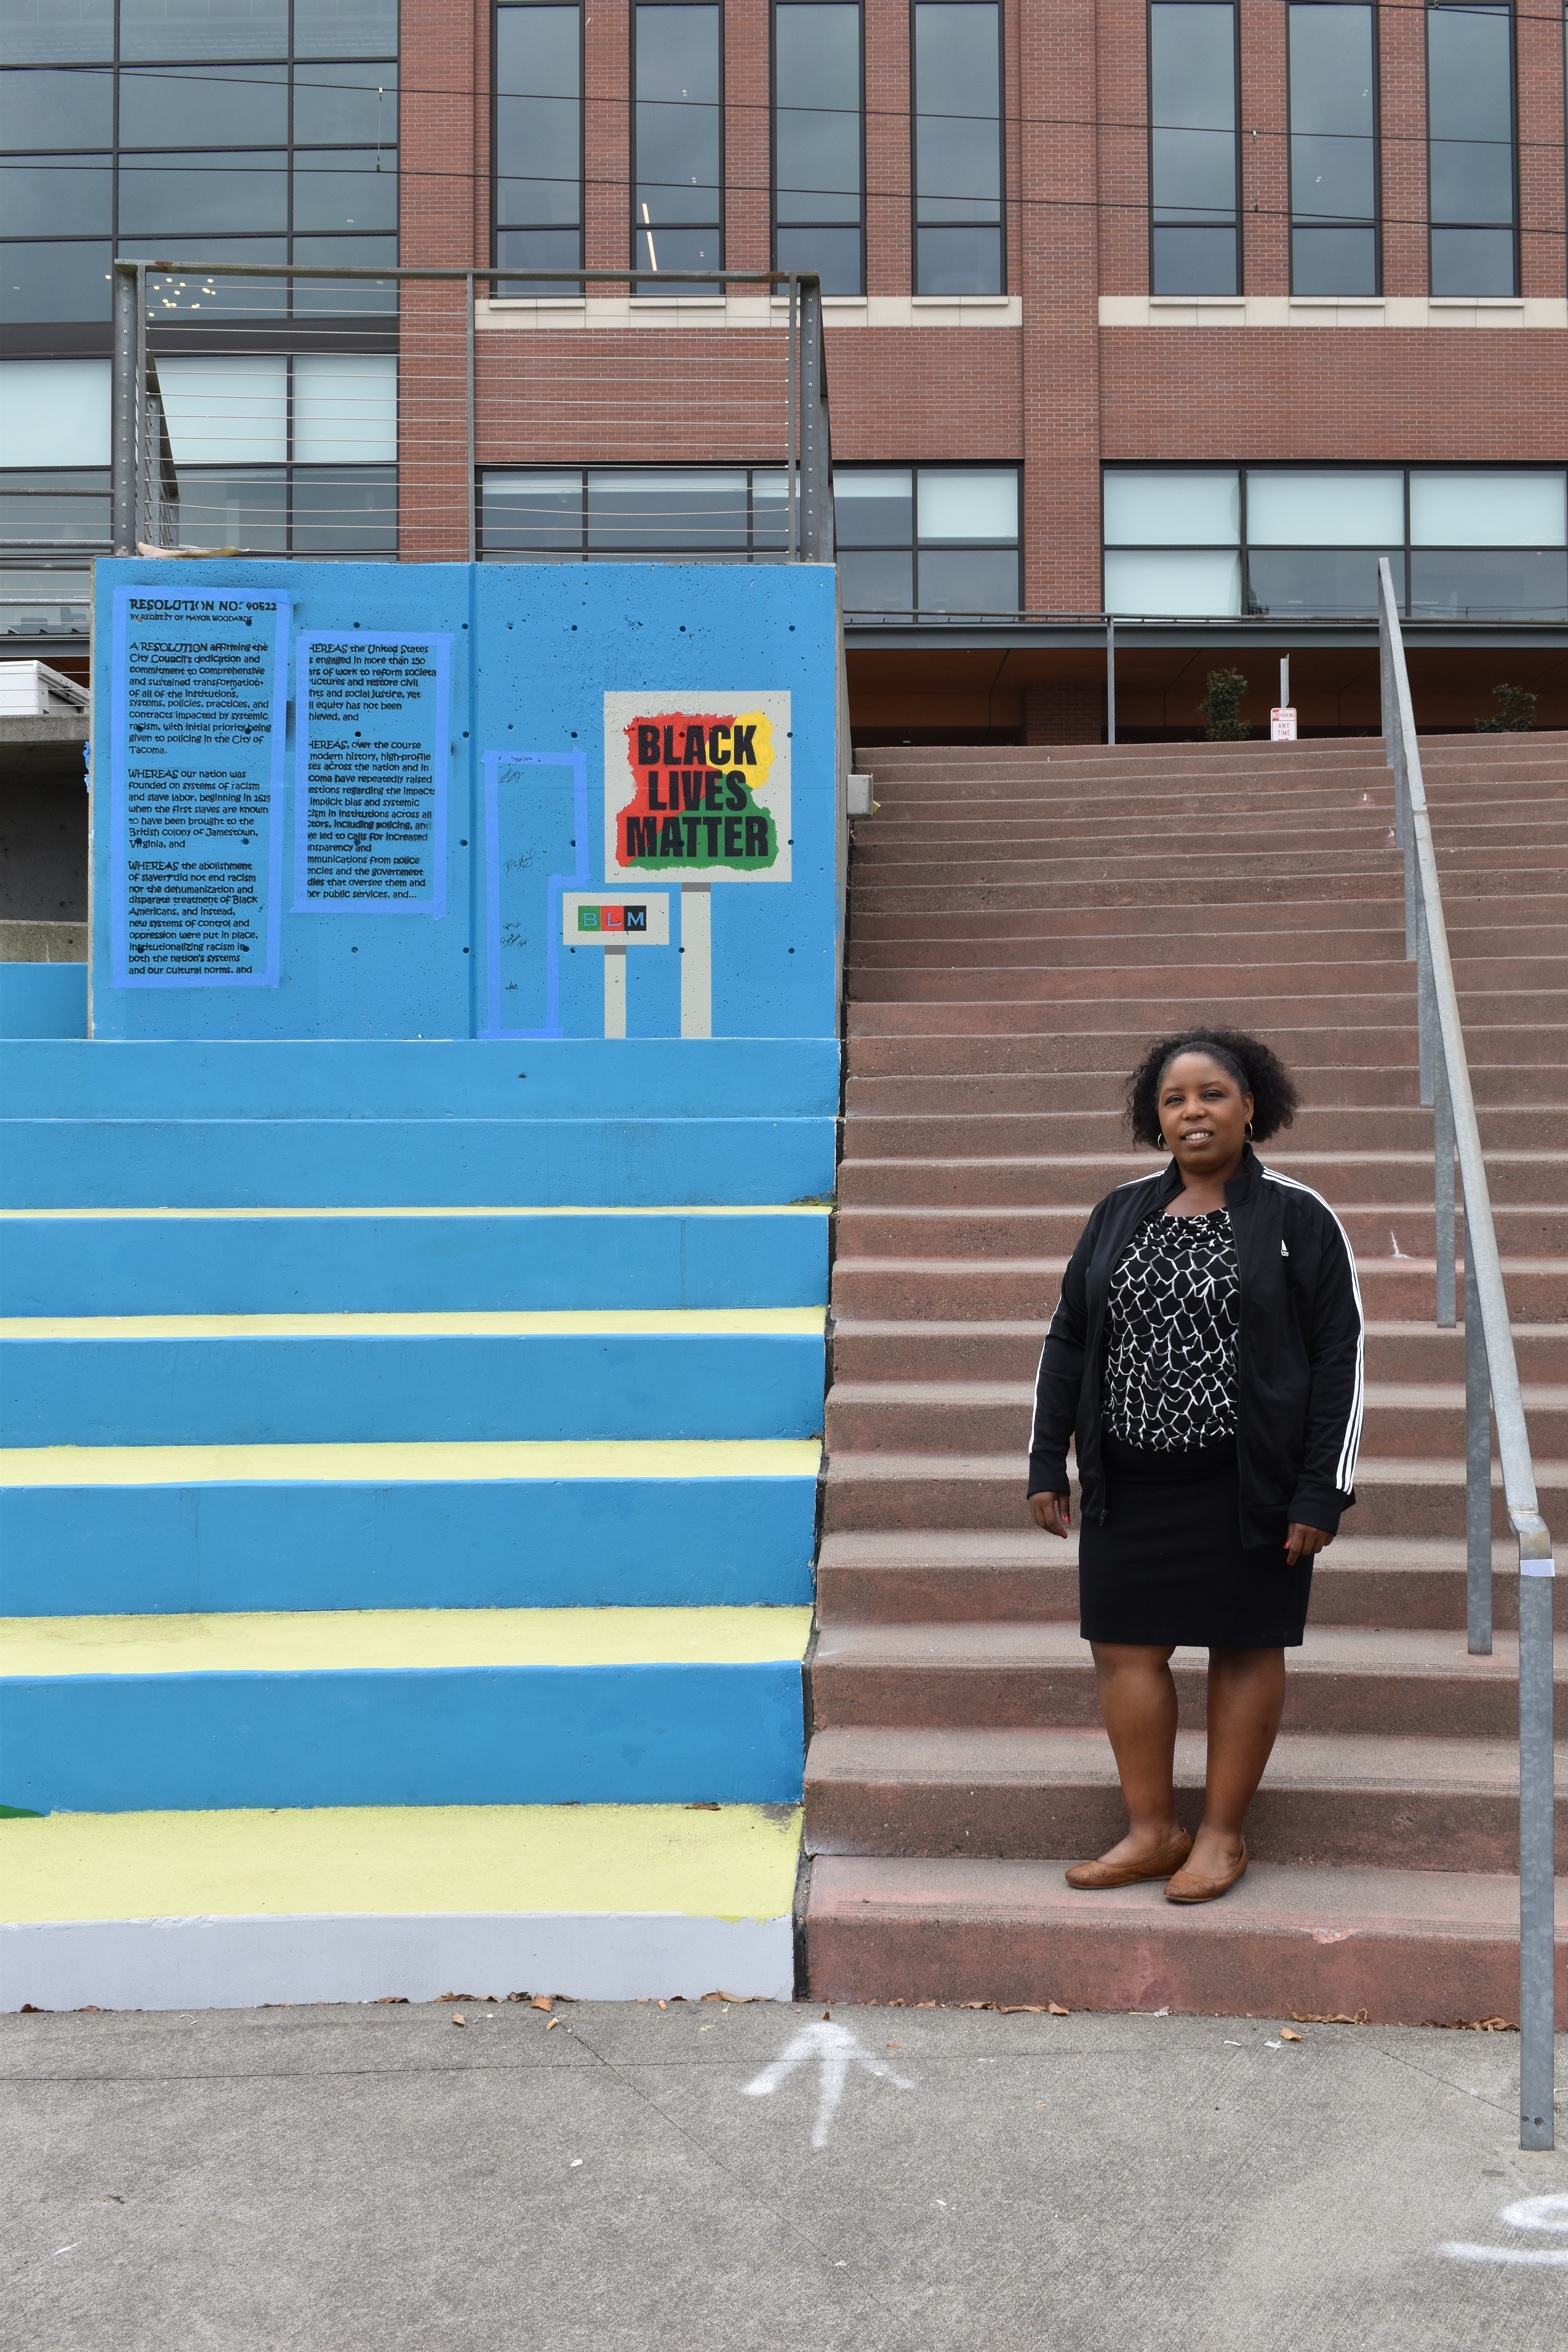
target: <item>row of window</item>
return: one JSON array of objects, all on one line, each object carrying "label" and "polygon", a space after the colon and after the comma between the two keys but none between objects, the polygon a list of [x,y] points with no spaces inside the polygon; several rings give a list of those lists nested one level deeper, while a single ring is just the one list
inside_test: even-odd
[{"label": "row of window", "polygon": [[[183,259],[329,267],[395,265],[398,230],[397,9],[389,0],[0,0],[0,324],[47,324],[108,318],[111,254],[147,257],[177,250]],[[196,289],[198,307],[270,317],[288,310],[288,287]]]}]

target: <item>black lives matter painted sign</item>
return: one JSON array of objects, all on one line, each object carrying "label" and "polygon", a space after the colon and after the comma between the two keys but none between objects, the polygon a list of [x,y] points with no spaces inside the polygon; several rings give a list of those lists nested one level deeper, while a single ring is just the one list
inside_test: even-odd
[{"label": "black lives matter painted sign", "polygon": [[384,912],[443,917],[446,904],[450,636],[357,632],[301,635],[297,651],[294,912]]},{"label": "black lives matter painted sign", "polygon": [[791,878],[791,735],[788,692],[679,694],[656,690],[643,695],[616,691],[605,694],[605,852],[607,881],[650,877],[691,884],[786,882]]},{"label": "black lives matter painted sign", "polygon": [[110,925],[113,984],[122,987],[276,986],[279,982],[289,599],[278,595],[122,589],[115,591],[111,655]]}]

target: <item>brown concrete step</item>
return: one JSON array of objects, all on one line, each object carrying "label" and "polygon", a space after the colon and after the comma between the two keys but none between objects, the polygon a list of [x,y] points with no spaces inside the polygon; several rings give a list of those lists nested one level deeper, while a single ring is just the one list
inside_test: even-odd
[{"label": "brown concrete step", "polygon": [[[1054,1312],[1067,1257],[1008,1259],[856,1256],[844,1249],[835,1261],[831,1296],[837,1314],[893,1320],[929,1316],[938,1320],[1033,1320]],[[1435,1268],[1431,1259],[1375,1257],[1357,1257],[1363,1312],[1373,1319],[1431,1322],[1436,1312]],[[1528,1322],[1554,1322],[1568,1319],[1568,1264],[1558,1258],[1504,1261],[1505,1286],[1511,1314]]]},{"label": "brown concrete step", "polygon": [[[1004,1000],[1010,1003],[1049,1002],[1060,1027],[1071,1024],[1061,1018],[1069,1005],[1115,1003],[1128,989],[1131,972],[1117,964],[1060,967],[1033,956],[1001,958],[991,949],[984,960],[894,965],[851,961],[846,982],[852,1001],[916,1003]],[[1211,964],[1196,960],[1181,971],[1179,984],[1185,998],[1264,995],[1277,1003],[1282,984],[1289,980],[1290,1005],[1321,998],[1342,1010],[1352,999],[1415,999],[1415,971],[1402,958],[1378,961],[1298,962],[1245,966],[1230,961]],[[1532,988],[1552,984],[1552,959],[1543,959],[1512,983]],[[1138,981],[1147,986],[1150,967],[1137,967]]]},{"label": "brown concrete step", "polygon": [[[1046,923],[1000,919],[982,932],[970,923],[925,921],[920,928],[885,926],[879,933],[862,936],[858,929],[849,935],[847,961],[851,970],[974,968],[1021,961],[1047,966],[1063,974],[1105,968],[1119,972],[1152,966],[1163,971],[1181,964],[1289,967],[1304,971],[1363,963],[1405,966],[1404,929],[1392,911],[1380,928],[1341,929],[1326,934],[1273,928],[1199,929],[1190,925],[1175,935],[1147,930],[1133,923],[1123,933],[1062,935]],[[1494,952],[1518,954],[1521,939],[1513,932]],[[1537,953],[1557,951],[1536,938],[1531,942]]]},{"label": "brown concrete step", "polygon": [[[950,1381],[856,1381],[836,1376],[826,1401],[826,1441],[830,1454],[911,1453],[928,1447],[971,1453],[1002,1452],[1026,1440],[1033,1409],[1033,1381],[994,1379]],[[1371,1454],[1393,1459],[1464,1458],[1465,1395],[1462,1382],[1396,1383],[1368,1378],[1363,1442]],[[1545,1457],[1568,1459],[1568,1385],[1530,1385],[1523,1391],[1531,1451]],[[1559,1370],[1568,1370],[1567,1330]]]},{"label": "brown concrete step", "polygon": [[[1272,951],[1276,943],[1340,954],[1346,941],[1403,940],[1405,920],[1401,877],[1394,870],[1383,898],[1342,900],[1334,893],[1288,899],[1259,912],[1227,902],[1205,912],[1201,903],[1165,908],[1155,900],[1144,908],[1098,905],[1024,904],[951,912],[929,896],[915,911],[862,904],[857,893],[848,905],[848,938],[853,947],[905,940],[1037,939],[1051,941],[1066,956],[1081,949],[1092,959],[1095,940],[1146,949],[1148,957],[1178,960],[1185,935],[1257,940]],[[1450,939],[1483,941],[1469,952],[1516,952],[1521,941],[1560,934],[1568,923],[1568,894],[1531,891],[1509,906],[1506,920],[1494,898],[1468,898],[1461,882],[1445,892],[1445,917]]]},{"label": "brown concrete step", "polygon": [[[1010,1258],[1068,1256],[1096,1202],[1091,1193],[1075,1202],[973,1207],[844,1203],[838,1214],[838,1248],[847,1257]],[[1430,1198],[1366,1203],[1345,1200],[1341,1193],[1332,1205],[1359,1260],[1432,1257],[1436,1249],[1435,1210]],[[1493,1202],[1493,1216],[1500,1248],[1510,1258],[1563,1256],[1568,1273],[1568,1198],[1567,1193],[1557,1202],[1513,1204]],[[1458,1230],[1463,1234],[1463,1209],[1457,1211]]]},{"label": "brown concrete step", "polygon": [[[1026,1526],[1026,1433],[1005,1453],[831,1453],[822,1487],[823,1531],[1016,1530]],[[1359,1538],[1460,1538],[1466,1528],[1465,1470],[1459,1459],[1382,1458],[1363,1454],[1356,1467],[1356,1503],[1344,1527]],[[1533,1462],[1541,1508],[1550,1526],[1568,1525],[1568,1462],[1540,1457]],[[1509,1532],[1499,1472],[1493,1465],[1493,1535],[1500,1539]]]},{"label": "brown concrete step", "polygon": [[[1385,851],[1377,861],[1342,861],[1340,871],[1274,873],[1265,865],[1249,875],[1213,865],[1206,872],[1180,872],[1163,877],[1119,874],[1107,861],[1090,862],[1092,870],[1074,878],[1082,887],[1084,901],[1101,910],[1118,908],[1239,907],[1252,911],[1331,894],[1342,906],[1362,898],[1392,905],[1401,887],[1395,851]],[[1040,860],[1032,870],[1013,872],[1005,880],[957,879],[943,883],[929,873],[925,880],[893,879],[888,875],[855,887],[861,913],[885,909],[915,918],[926,908],[994,912],[1027,907],[1047,909],[1059,903],[1062,877]],[[1447,871],[1468,899],[1500,901],[1499,919],[1522,897],[1537,891],[1562,892],[1551,860],[1544,870],[1521,850],[1514,863],[1491,866],[1475,860]]]},{"label": "brown concrete step", "polygon": [[[990,1153],[1014,1159],[1069,1157],[1080,1152],[1109,1159],[1131,1152],[1121,1110],[1073,1111],[1048,1108],[994,1112],[978,1130],[967,1116],[943,1111],[881,1116],[875,1108],[879,1096],[857,1092],[846,1123],[845,1144],[857,1163],[922,1162],[935,1171],[943,1161]],[[1321,1104],[1299,1114],[1289,1139],[1318,1147],[1331,1139],[1343,1151],[1411,1149],[1430,1165],[1432,1114],[1411,1105],[1380,1112]],[[1483,1147],[1491,1160],[1507,1150],[1568,1154],[1568,1109],[1562,1106],[1479,1110]],[[859,1080],[858,1087],[874,1088],[889,1080]],[[1283,1164],[1272,1144],[1267,1148],[1271,1162]]]},{"label": "brown concrete step", "polygon": [[[1415,1001],[1390,992],[1386,997],[1272,1000],[1224,998],[1096,1001],[1052,1005],[1058,1017],[1056,1057],[1068,1067],[1131,1070],[1154,1038],[1215,1022],[1262,1034],[1291,1066],[1301,1062],[1362,1065],[1415,1055]],[[846,1014],[847,1034],[1010,1035],[1039,1023],[1036,1001],[994,996],[988,999],[906,1003],[850,999]],[[1568,1031],[1568,1025],[1552,1016],[1555,1009],[1531,1004],[1525,1030],[1515,1032],[1518,1058],[1549,1058]],[[1539,1055],[1529,1052],[1539,1037]]]},{"label": "brown concrete step", "polygon": [[[1363,2016],[1371,2023],[1447,2024],[1494,2015],[1518,2020],[1518,1882],[1504,1874],[1258,1865],[1218,1905],[1191,1908],[1169,1904],[1148,1885],[1083,1896],[1062,1882],[1068,1856],[1048,1861],[822,1857],[812,1864],[805,1913],[806,1976],[812,1998],[826,2001],[1037,2004],[1052,2000],[1069,2010],[1149,2011],[1249,2016]],[[1568,2000],[1568,1888],[1560,1896],[1556,1976],[1559,2015]]]},{"label": "brown concrete step", "polygon": [[[1114,1188],[1158,1172],[1163,1156],[1130,1147],[1114,1155],[1084,1152],[961,1158],[876,1158],[858,1155],[854,1124],[850,1124],[838,1172],[837,1196],[842,1206],[965,1209],[1019,1207],[1099,1199]],[[1353,1200],[1364,1208],[1385,1202],[1403,1208],[1434,1186],[1433,1152],[1342,1149],[1316,1153],[1279,1149],[1272,1142],[1265,1148],[1266,1165],[1331,1198]],[[1487,1160],[1488,1189],[1495,1206],[1568,1201],[1568,1151],[1489,1152]]]},{"label": "brown concrete step", "polygon": [[[814,1730],[881,1725],[929,1729],[1100,1728],[1100,1719],[1092,1656],[1074,1624],[1034,1622],[829,1623],[820,1628],[810,1667]],[[1469,1655],[1464,1632],[1325,1626],[1309,1622],[1304,1644],[1289,1656],[1282,1730],[1510,1742],[1518,1733],[1518,1636],[1499,1633],[1490,1656]],[[1200,1731],[1205,1720],[1207,1658],[1200,1650],[1178,1650],[1171,1661],[1183,1723]],[[1558,1641],[1556,1684],[1568,1685],[1568,1642]]]},{"label": "brown concrete step", "polygon": [[[1033,1858],[1100,1853],[1126,1832],[1127,1817],[1110,1746],[1102,1729],[939,1729],[867,1727],[816,1730],[807,1752],[805,1782],[805,1842],[808,1854]],[[1485,1873],[1518,1868],[1518,1747],[1511,1742],[1300,1731],[1281,1734],[1246,1820],[1247,1843],[1253,1863]],[[1176,1738],[1177,1814],[1195,1832],[1203,1811],[1206,1746],[1201,1732],[1183,1728]],[[1558,1780],[1556,1868],[1568,1870],[1568,1781]]]},{"label": "brown concrete step", "polygon": [[[1111,1032],[1090,1042],[1087,1059],[1084,1040],[1020,1024],[998,1035],[955,1035],[927,1027],[903,1034],[879,1034],[855,1024],[853,1016],[845,1053],[850,1079],[1016,1076],[1051,1082],[1039,1087],[1038,1108],[1123,1110],[1129,1073],[1152,1041],[1147,1032]],[[1356,1032],[1368,1048],[1364,1061],[1317,1061],[1293,1045],[1292,1071],[1304,1101],[1296,1124],[1281,1139],[1300,1149],[1303,1118],[1319,1110],[1349,1108],[1418,1107],[1418,1075],[1407,1061],[1384,1058],[1392,1050],[1387,1031]],[[1472,1059],[1472,1088],[1479,1103],[1493,1099],[1527,1105],[1542,1100],[1544,1088],[1563,1085],[1562,1074],[1531,1061],[1517,1067],[1516,1091],[1485,1093],[1489,1072]],[[1430,1146],[1430,1110],[1424,1139]]]},{"label": "brown concrete step", "polygon": [[[837,1531],[823,1538],[817,1570],[817,1611],[824,1625],[857,1620],[934,1623],[957,1620],[1078,1623],[1077,1533],[1064,1543],[1022,1523],[1016,1529],[932,1529]],[[1317,1559],[1312,1586],[1311,1619],[1314,1625],[1393,1626],[1457,1632],[1466,1627],[1467,1549],[1463,1538],[1405,1538],[1341,1534]],[[1493,1612],[1498,1629],[1517,1627],[1517,1545],[1510,1536],[1493,1546]],[[1556,1580],[1559,1626],[1568,1631],[1568,1580]]]}]

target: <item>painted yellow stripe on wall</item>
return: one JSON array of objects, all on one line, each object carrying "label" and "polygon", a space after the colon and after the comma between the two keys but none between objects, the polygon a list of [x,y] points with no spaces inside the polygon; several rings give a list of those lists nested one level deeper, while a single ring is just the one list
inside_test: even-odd
[{"label": "painted yellow stripe on wall", "polygon": [[263,1207],[61,1207],[0,1210],[0,1222],[93,1220],[182,1222],[272,1219],[522,1219],[559,1217],[623,1219],[659,1218],[825,1217],[831,1213],[831,1200],[789,1203],[648,1206],[548,1204],[544,1205],[316,1206]]},{"label": "painted yellow stripe on wall", "polygon": [[578,1807],[452,1807],[78,1815],[0,1822],[0,1916],[11,1922],[247,1915],[556,1912],[670,1912],[730,1918],[784,1916],[792,1908],[801,1825],[799,1811],[735,1805],[712,1813],[675,1806],[584,1806]]},{"label": "painted yellow stripe on wall", "polygon": [[820,1336],[826,1328],[825,1307],[761,1309],[667,1309],[144,1316],[0,1318],[0,1339],[27,1340],[185,1339],[332,1338],[652,1336],[678,1339],[728,1335],[750,1337]]},{"label": "painted yellow stripe on wall", "polygon": [[736,1665],[801,1659],[808,1641],[812,1612],[809,1607],[455,1609],[0,1619],[0,1674],[16,1676],[260,1672],[279,1673],[531,1666],[582,1667],[681,1663]]},{"label": "painted yellow stripe on wall", "polygon": [[116,1446],[0,1449],[0,1486],[26,1487],[331,1483],[363,1484],[743,1478],[816,1478],[823,1452],[819,1440],[458,1441],[318,1444],[230,1444],[138,1447]]}]

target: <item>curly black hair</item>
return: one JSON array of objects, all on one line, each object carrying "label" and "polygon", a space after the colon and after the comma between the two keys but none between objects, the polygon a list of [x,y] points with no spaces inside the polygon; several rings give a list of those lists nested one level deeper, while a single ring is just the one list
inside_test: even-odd
[{"label": "curly black hair", "polygon": [[1252,1134],[1255,1141],[1263,1141],[1291,1124],[1300,1103],[1299,1090],[1282,1062],[1268,1045],[1247,1034],[1223,1027],[1198,1027],[1153,1042],[1131,1076],[1127,1089],[1126,1116],[1134,1141],[1161,1150],[1164,1142],[1158,1114],[1158,1095],[1165,1073],[1175,1057],[1189,1051],[1206,1052],[1253,1098]]}]

